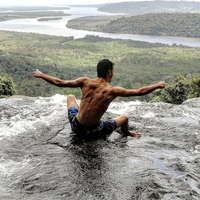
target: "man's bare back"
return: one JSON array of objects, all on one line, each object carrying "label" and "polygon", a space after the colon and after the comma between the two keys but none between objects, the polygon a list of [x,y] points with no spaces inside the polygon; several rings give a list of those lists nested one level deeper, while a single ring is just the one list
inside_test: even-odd
[{"label": "man's bare back", "polygon": [[[86,126],[89,128],[101,122],[101,117],[106,111],[109,105],[115,98],[119,96],[124,97],[135,96],[139,96],[147,94],[159,88],[163,88],[166,86],[166,82],[161,82],[134,90],[133,89],[129,90],[121,87],[113,87],[107,84],[112,81],[112,77],[114,76],[113,67],[114,63],[113,63],[107,59],[104,59],[99,62],[97,66],[97,70],[98,78],[96,79],[90,79],[85,77],[74,80],[66,81],[50,76],[41,72],[37,70],[33,73],[36,78],[41,78],[46,81],[50,83],[59,87],[69,87],[73,88],[77,87],[81,88],[82,92],[80,107],[78,107],[75,101],[75,98],[69,96],[68,101],[68,109],[74,107],[78,109],[77,113],[75,117],[79,126]],[[111,127],[121,127],[122,132],[127,135],[131,135],[138,138],[142,135],[140,135],[129,131],[128,120],[128,116],[119,116],[113,120]],[[108,124],[103,126],[110,126],[108,121]],[[106,128],[104,131],[108,129]]]},{"label": "man's bare back", "polygon": [[77,115],[77,118],[80,123],[84,125],[90,126],[99,123],[100,120],[102,116],[106,111],[110,103],[115,97],[112,92],[114,88],[107,84],[105,80],[101,78],[93,79],[86,78],[81,89],[82,89],[82,93],[80,106],[79,111]]}]

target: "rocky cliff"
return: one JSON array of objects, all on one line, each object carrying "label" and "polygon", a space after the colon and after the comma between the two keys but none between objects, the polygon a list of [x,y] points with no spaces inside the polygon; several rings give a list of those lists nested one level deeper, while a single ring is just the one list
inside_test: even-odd
[{"label": "rocky cliff", "polygon": [[24,97],[0,99],[0,200],[103,200],[137,200],[158,199],[169,200],[174,199],[181,200],[200,199],[200,98],[188,100],[181,105],[175,105],[163,103],[125,102],[115,102],[111,104],[104,118],[112,118],[122,114],[128,115],[130,119],[130,129],[143,135],[138,139],[131,137],[122,137],[118,132],[114,132],[107,140],[85,141],[77,140],[71,132],[67,116],[66,96],[56,95],[48,98],[36,97]]}]

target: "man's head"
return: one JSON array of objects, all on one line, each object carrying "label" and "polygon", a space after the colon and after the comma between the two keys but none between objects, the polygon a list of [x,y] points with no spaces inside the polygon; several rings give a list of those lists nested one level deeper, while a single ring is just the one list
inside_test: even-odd
[{"label": "man's head", "polygon": [[101,59],[97,65],[97,75],[99,78],[103,78],[106,79],[107,75],[111,74],[110,75],[110,79],[112,78],[113,74],[113,69],[114,63],[107,59],[102,59],[102,61]]}]

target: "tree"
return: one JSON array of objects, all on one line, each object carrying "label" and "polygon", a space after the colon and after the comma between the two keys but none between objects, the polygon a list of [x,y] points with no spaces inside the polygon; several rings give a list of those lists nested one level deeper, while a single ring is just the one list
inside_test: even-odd
[{"label": "tree", "polygon": [[200,75],[198,76],[192,76],[191,85],[191,92],[189,96],[191,98],[200,97]]},{"label": "tree", "polygon": [[190,86],[190,82],[182,75],[178,75],[174,81],[173,79],[173,82],[167,86],[166,87],[163,91],[162,89],[160,96],[155,97],[153,100],[154,101],[161,101],[169,103],[178,104],[180,104],[186,100],[187,100],[191,89]]},{"label": "tree", "polygon": [[6,75],[4,76],[0,75],[0,95],[1,99],[3,97],[10,96],[16,93],[15,88],[15,86],[11,77],[9,77]]}]

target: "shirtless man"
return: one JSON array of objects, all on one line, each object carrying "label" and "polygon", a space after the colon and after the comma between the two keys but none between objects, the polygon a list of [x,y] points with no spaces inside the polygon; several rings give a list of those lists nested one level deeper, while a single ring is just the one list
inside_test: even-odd
[{"label": "shirtless man", "polygon": [[114,63],[107,59],[102,59],[97,65],[97,79],[92,79],[84,77],[73,80],[66,81],[50,76],[39,71],[32,72],[36,78],[41,78],[46,81],[50,83],[59,87],[68,87],[72,88],[81,87],[82,93],[80,107],[77,105],[75,97],[72,95],[68,95],[67,100],[68,115],[72,130],[75,133],[79,136],[85,138],[95,138],[109,135],[118,127],[120,127],[123,134],[139,138],[141,137],[141,134],[137,134],[129,131],[128,118],[127,116],[120,116],[106,121],[102,121],[101,118],[106,111],[110,103],[118,96],[123,97],[135,96],[139,96],[147,94],[159,88],[163,88],[166,86],[166,82],[161,82],[134,90],[128,90],[121,87],[113,87],[108,84],[111,80],[114,74],[113,69]]}]

